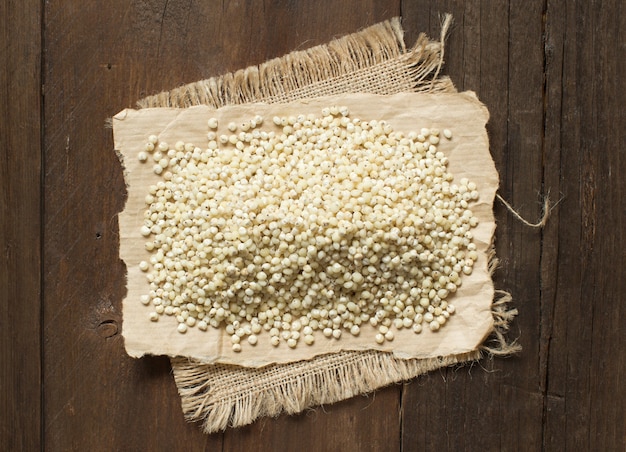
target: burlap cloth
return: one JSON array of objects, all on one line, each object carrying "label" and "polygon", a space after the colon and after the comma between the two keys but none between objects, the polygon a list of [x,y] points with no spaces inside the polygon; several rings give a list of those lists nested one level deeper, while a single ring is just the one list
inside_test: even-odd
[{"label": "burlap cloth", "polygon": [[[310,360],[252,368],[221,364],[202,364],[188,358],[170,358],[185,417],[191,421],[201,421],[206,433],[248,424],[261,416],[275,416],[283,412],[294,414],[316,405],[332,403],[394,383],[410,379],[435,369],[457,363],[480,359],[482,353],[505,354],[516,352],[518,345],[507,343],[504,334],[516,311],[506,307],[511,297],[505,292],[496,290],[492,306],[494,329],[491,337],[477,349],[467,353],[424,359],[400,359],[389,353],[374,351],[347,351],[317,356]],[[406,92],[451,93],[456,91],[449,78],[439,75],[443,59],[443,41],[451,19],[445,18],[440,39],[433,41],[422,34],[411,49],[405,47],[399,18],[381,23],[321,46],[292,53],[253,67],[187,85],[140,100],[138,108],[159,107],[184,107],[207,105],[214,108],[256,102],[272,103],[348,93],[370,93],[384,95]],[[497,260],[492,252],[489,269],[493,270]]]}]

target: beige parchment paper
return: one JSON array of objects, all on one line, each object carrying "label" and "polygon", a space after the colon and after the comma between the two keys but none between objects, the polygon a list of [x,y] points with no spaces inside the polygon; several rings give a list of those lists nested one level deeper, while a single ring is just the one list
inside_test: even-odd
[{"label": "beige parchment paper", "polygon": [[[364,94],[352,94],[304,100],[286,104],[253,104],[223,107],[217,110],[204,106],[181,109],[166,108],[126,109],[113,117],[115,147],[124,166],[128,197],[124,211],[119,215],[120,235],[120,254],[127,267],[127,295],[123,303],[123,334],[129,356],[162,355],[190,357],[205,363],[225,363],[253,367],[304,360],[323,354],[345,350],[379,350],[393,353],[400,358],[429,358],[469,352],[477,349],[493,328],[492,305],[494,290],[488,268],[488,253],[495,229],[492,207],[498,184],[498,175],[489,151],[486,128],[489,113],[472,92],[431,94],[405,93],[387,96]],[[452,140],[442,139],[438,147],[449,159],[449,170],[457,182],[464,177],[477,183],[480,199],[470,207],[480,222],[473,231],[479,257],[470,276],[463,276],[463,285],[447,300],[456,306],[456,312],[438,332],[432,332],[426,326],[420,335],[406,328],[395,332],[395,340],[378,345],[375,341],[376,328],[362,324],[360,336],[354,337],[346,332],[340,340],[328,339],[316,331],[314,346],[306,346],[302,342],[293,350],[283,342],[277,347],[270,346],[268,333],[261,332],[257,346],[245,344],[239,354],[232,350],[230,339],[224,330],[210,328],[205,332],[190,327],[186,334],[177,333],[175,317],[161,316],[159,322],[150,322],[148,315],[154,308],[140,304],[140,296],[149,291],[146,275],[138,267],[139,262],[151,258],[144,246],[146,239],[140,234],[145,208],[144,199],[149,186],[162,179],[152,172],[152,164],[140,163],[137,158],[149,135],[156,134],[160,141],[171,143],[182,140],[204,148],[207,143],[207,121],[211,116],[219,119],[221,134],[231,120],[238,123],[257,115],[267,118],[261,130],[272,130],[271,117],[313,113],[320,116],[321,109],[333,105],[346,105],[350,110],[350,116],[368,120],[386,120],[397,131],[419,131],[422,127],[448,129],[453,132]]]}]

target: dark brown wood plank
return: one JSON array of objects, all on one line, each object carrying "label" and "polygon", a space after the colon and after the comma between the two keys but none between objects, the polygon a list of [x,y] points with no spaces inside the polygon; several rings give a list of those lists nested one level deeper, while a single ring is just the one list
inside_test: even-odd
[{"label": "dark brown wood plank", "polygon": [[256,63],[296,49],[302,49],[357,30],[400,13],[396,2],[342,2],[321,9],[317,2],[257,2],[193,4],[185,1],[114,2],[103,8],[91,0],[84,3],[46,4],[46,99],[45,118],[46,182],[45,307],[44,316],[45,358],[45,441],[49,450],[179,450],[184,443],[186,451],[219,448],[226,450],[276,450],[288,440],[292,445],[313,438],[321,445],[323,436],[336,438],[341,444],[364,443],[379,444],[380,438],[390,436],[397,449],[399,445],[399,389],[393,388],[370,399],[359,399],[332,407],[332,415],[312,414],[265,421],[247,429],[229,430],[227,435],[202,435],[199,426],[184,423],[169,365],[164,358],[133,360],[125,356],[121,335],[121,301],[124,295],[124,265],[119,261],[116,214],[123,206],[125,193],[121,167],[114,156],[111,132],[104,128],[104,120],[143,96]]},{"label": "dark brown wood plank", "polygon": [[626,97],[622,86],[625,72],[626,20],[623,2],[579,2],[563,3],[549,1],[546,13],[547,24],[546,55],[547,105],[545,162],[550,184],[559,189],[563,199],[544,241],[544,260],[552,265],[544,267],[548,283],[543,303],[553,312],[544,318],[550,330],[546,332],[547,370],[545,429],[545,445],[547,449],[561,448],[587,450],[626,450],[626,401],[623,381],[626,375],[625,332],[621,320],[624,314],[623,297],[626,286],[623,276],[626,260],[624,233],[626,229],[625,173],[626,163],[623,159],[625,118],[623,107]]},{"label": "dark brown wood plank", "polygon": [[[403,450],[475,450],[537,449],[541,447],[543,397],[541,392],[538,354],[540,317],[539,302],[541,293],[540,271],[541,234],[518,223],[500,205],[496,205],[496,248],[501,264],[494,278],[496,287],[511,291],[520,314],[513,324],[511,338],[518,337],[525,350],[519,356],[505,360],[482,360],[479,365],[441,370],[405,386],[403,401]],[[542,9],[539,3],[511,4],[496,2],[403,2],[403,20],[408,29],[427,32],[432,36],[438,36],[443,12],[451,12],[456,18],[447,44],[445,69],[460,90],[474,90],[491,111],[488,129],[492,154],[501,178],[500,193],[527,217],[533,219],[540,215],[539,194],[542,190],[543,74]]]},{"label": "dark brown wood plank", "polygon": [[41,445],[41,393],[40,389],[41,375],[40,357],[41,233],[41,126],[40,119],[41,97],[41,2],[28,0],[23,2],[0,2],[0,88],[2,92],[0,107],[0,374],[0,450],[38,450]]},{"label": "dark brown wood plank", "polygon": [[241,429],[227,430],[224,434],[225,450],[233,451],[252,450],[283,451],[305,450],[309,451],[369,451],[400,450],[400,386],[393,386],[366,396],[358,396],[342,402],[309,410],[295,416],[281,416],[276,419],[265,418]]}]

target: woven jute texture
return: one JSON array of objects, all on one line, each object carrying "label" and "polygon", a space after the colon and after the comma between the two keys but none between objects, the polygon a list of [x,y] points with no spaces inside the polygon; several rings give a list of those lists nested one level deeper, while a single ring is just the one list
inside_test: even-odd
[{"label": "woven jute texture", "polygon": [[[438,368],[477,359],[485,352],[493,354],[508,354],[517,350],[517,344],[508,344],[504,335],[516,311],[506,307],[511,298],[506,292],[498,291],[492,305],[495,328],[491,339],[479,349],[469,353],[426,359],[399,359],[388,353],[374,351],[362,352],[345,352],[323,355],[307,361],[253,368],[219,364],[201,364],[186,358],[171,358],[172,365],[185,416],[189,421],[201,421],[206,433],[248,424],[262,416],[275,416],[283,412],[296,413],[317,405],[332,403],[381,388],[392,383],[407,380]],[[442,23],[441,37],[434,41],[421,34],[415,45],[408,50],[405,46],[399,17],[314,48],[289,54],[253,67],[187,85],[143,99],[137,103],[140,108],[157,107],[187,107],[198,105],[217,107],[255,102],[287,102],[300,99],[347,93],[370,93],[386,95],[404,92],[456,92],[449,78],[440,75],[444,48],[442,44],[451,19],[448,15]],[[492,255],[491,269],[497,261]]]}]

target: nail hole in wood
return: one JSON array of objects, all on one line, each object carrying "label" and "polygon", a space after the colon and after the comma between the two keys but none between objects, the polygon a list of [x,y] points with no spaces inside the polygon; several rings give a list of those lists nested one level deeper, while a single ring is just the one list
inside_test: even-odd
[{"label": "nail hole in wood", "polygon": [[114,336],[118,334],[118,327],[116,321],[112,320],[105,320],[98,325],[97,329],[99,335],[103,338],[109,338]]}]

